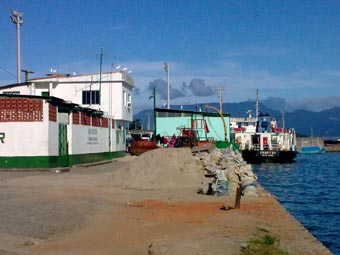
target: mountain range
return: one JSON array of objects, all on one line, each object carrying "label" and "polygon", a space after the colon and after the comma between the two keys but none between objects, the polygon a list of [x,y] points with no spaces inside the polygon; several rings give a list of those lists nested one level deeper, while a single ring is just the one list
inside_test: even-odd
[{"label": "mountain range", "polygon": [[[305,110],[298,110],[289,112],[285,112],[269,108],[266,104],[259,103],[259,111],[264,114],[268,113],[271,116],[277,119],[279,127],[283,127],[283,119],[285,128],[294,128],[298,135],[307,136],[311,136],[329,138],[336,138],[340,137],[340,107],[333,108],[317,112]],[[255,101],[245,101],[247,102],[231,103],[223,103],[223,113],[229,113],[231,117],[248,117],[247,111],[251,110],[255,117]],[[134,115],[134,120],[140,120],[141,124],[144,129],[153,128],[153,109],[144,110]],[[203,104],[197,105],[171,105],[171,109],[180,109],[198,111],[207,111]],[[209,103],[210,106],[213,106],[219,109],[219,103]]]}]

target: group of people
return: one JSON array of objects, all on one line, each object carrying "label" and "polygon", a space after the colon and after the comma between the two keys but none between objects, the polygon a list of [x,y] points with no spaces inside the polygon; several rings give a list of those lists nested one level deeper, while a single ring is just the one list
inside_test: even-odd
[{"label": "group of people", "polygon": [[162,146],[171,148],[178,147],[176,142],[177,142],[177,138],[175,134],[174,133],[170,140],[169,141],[168,137],[164,136],[160,136],[160,134],[157,134],[156,137],[157,144],[159,142],[161,145]]}]

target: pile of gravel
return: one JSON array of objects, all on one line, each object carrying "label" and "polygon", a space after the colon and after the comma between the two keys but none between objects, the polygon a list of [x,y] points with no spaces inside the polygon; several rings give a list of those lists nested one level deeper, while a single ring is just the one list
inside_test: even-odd
[{"label": "pile of gravel", "polygon": [[201,169],[201,165],[198,159],[192,156],[190,148],[162,148],[160,149],[152,150],[142,154],[129,163],[127,167],[120,169],[113,174],[113,184],[126,188],[145,189],[163,189],[186,188],[191,187],[196,188],[200,186],[204,174]]}]

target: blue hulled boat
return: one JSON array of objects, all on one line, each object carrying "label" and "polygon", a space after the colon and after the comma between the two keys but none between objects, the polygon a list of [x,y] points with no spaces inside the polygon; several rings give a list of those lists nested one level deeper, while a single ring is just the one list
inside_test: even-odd
[{"label": "blue hulled boat", "polygon": [[298,153],[303,154],[318,154],[325,153],[325,148],[321,148],[320,146],[315,145],[313,146],[305,146],[301,148],[302,149],[298,151]]}]

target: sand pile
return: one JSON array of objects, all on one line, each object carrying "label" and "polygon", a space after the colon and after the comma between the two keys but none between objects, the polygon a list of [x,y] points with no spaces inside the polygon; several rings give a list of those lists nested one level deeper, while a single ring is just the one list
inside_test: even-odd
[{"label": "sand pile", "polygon": [[167,149],[163,149],[158,149],[147,152],[137,157],[132,161],[130,162],[128,166],[119,170],[113,174],[113,184],[127,188],[146,189],[161,189],[184,188],[189,187],[198,188],[200,185],[203,177],[203,173],[200,169],[200,164],[198,160],[193,157],[190,148],[175,148]]}]

